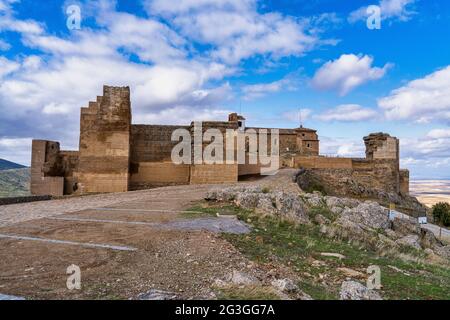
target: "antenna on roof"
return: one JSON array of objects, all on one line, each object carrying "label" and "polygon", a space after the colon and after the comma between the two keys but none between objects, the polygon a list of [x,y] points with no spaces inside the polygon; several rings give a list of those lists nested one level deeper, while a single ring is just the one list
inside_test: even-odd
[{"label": "antenna on roof", "polygon": [[239,111],[239,115],[242,115],[242,101],[240,97],[240,104]]}]

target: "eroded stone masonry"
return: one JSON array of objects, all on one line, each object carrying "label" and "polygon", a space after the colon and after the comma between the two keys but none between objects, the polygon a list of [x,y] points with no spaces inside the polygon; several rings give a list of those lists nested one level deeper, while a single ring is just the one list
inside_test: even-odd
[{"label": "eroded stone masonry", "polygon": [[[31,192],[35,195],[62,195],[128,191],[168,185],[226,183],[236,182],[242,176],[260,173],[261,164],[185,164],[177,165],[171,162],[172,148],[179,143],[171,141],[173,131],[180,128],[188,129],[194,136],[193,123],[185,126],[151,125],[132,125],[130,91],[129,87],[114,87],[104,86],[103,96],[99,96],[95,102],[89,102],[88,108],[81,108],[79,151],[62,151],[58,142],[39,140],[34,140],[32,146],[32,167]],[[351,177],[361,185],[393,193],[409,194],[409,174],[407,170],[399,170],[399,140],[386,134],[372,134],[364,139],[366,146],[366,158],[332,158],[319,155],[319,140],[316,130],[301,127],[293,129],[279,129],[280,163],[281,167],[305,168],[319,172],[331,181],[342,176]],[[202,123],[204,131],[210,128],[219,129],[222,133],[227,129],[245,130],[245,118],[236,114],[230,114],[228,121],[211,121]],[[248,157],[253,150],[247,150]],[[251,128],[257,131],[264,128]]]}]

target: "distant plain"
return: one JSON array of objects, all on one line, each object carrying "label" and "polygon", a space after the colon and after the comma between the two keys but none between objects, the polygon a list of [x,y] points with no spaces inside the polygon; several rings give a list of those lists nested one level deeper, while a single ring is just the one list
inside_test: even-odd
[{"label": "distant plain", "polygon": [[430,207],[439,202],[450,202],[450,180],[412,180],[410,183],[410,191],[411,195],[416,197],[424,204]]}]

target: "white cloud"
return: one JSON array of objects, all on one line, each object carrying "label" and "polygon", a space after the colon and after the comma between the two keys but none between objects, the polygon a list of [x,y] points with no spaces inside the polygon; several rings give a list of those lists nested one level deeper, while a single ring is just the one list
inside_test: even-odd
[{"label": "white cloud", "polygon": [[257,9],[256,0],[241,1],[237,0],[222,0],[218,1],[206,0],[195,1],[189,0],[168,1],[162,0],[147,0],[146,5],[148,13],[154,15],[159,14],[165,16],[170,23],[186,37],[199,43],[212,46],[210,57],[229,64],[236,64],[255,55],[265,56],[275,60],[288,56],[298,56],[303,54],[319,43],[318,37],[310,34],[307,30],[309,26],[304,20],[300,20],[285,16],[277,12],[259,13]]},{"label": "white cloud", "polygon": [[357,87],[369,81],[377,80],[383,77],[387,71],[391,66],[391,64],[386,64],[383,68],[376,67],[372,67],[373,58],[367,55],[342,54],[341,57],[336,60],[325,63],[315,74],[312,80],[313,87],[320,90],[337,90],[342,97]]},{"label": "white cloud", "polygon": [[288,76],[280,80],[268,83],[260,83],[251,85],[247,85],[242,88],[242,92],[244,93],[244,100],[252,100],[263,97],[269,94],[287,90],[291,91],[296,89],[296,86],[292,78]]},{"label": "white cloud", "polygon": [[0,0],[0,32],[5,31],[10,31],[24,33],[33,34],[37,34],[42,33],[44,29],[43,29],[42,25],[34,21],[28,20],[19,20],[14,18],[12,6],[13,5],[21,0]]},{"label": "white cloud", "polygon": [[193,121],[223,121],[227,119],[230,112],[229,110],[222,110],[218,109],[216,110],[212,110],[207,108],[203,108],[197,109],[193,113],[191,106],[178,106],[171,108],[166,108],[157,112],[137,115],[134,123],[153,123],[175,125],[189,125]]},{"label": "white cloud", "polygon": [[409,138],[401,139],[401,143],[402,153],[405,157],[410,157],[415,159],[419,159],[432,160],[438,158],[450,158],[450,148],[448,147],[450,144],[450,129],[434,129],[429,132],[426,136],[419,138]]},{"label": "white cloud", "polygon": [[345,138],[333,138],[322,136],[320,136],[320,153],[327,156],[340,157],[365,158],[365,147],[364,143],[362,139],[358,140],[354,140]]},{"label": "white cloud", "polygon": [[[146,120],[156,124],[158,121],[175,120],[180,116],[184,122],[200,117],[207,118],[208,111],[216,117],[224,114],[222,105],[233,94],[229,84],[223,80],[225,76],[235,73],[236,69],[217,62],[212,62],[189,51],[184,38],[157,19],[136,17],[126,13],[114,11],[114,7],[97,3],[97,18],[101,28],[95,29],[84,28],[66,37],[62,37],[51,34],[44,29],[40,32],[30,32],[24,28],[7,29],[19,33],[24,45],[46,54],[39,55],[20,55],[13,61],[0,56],[0,112],[2,116],[2,124],[0,128],[0,138],[13,135],[19,139],[23,136],[61,141],[64,146],[76,147],[78,139],[78,123],[80,108],[86,106],[89,100],[95,100],[96,96],[102,94],[102,85],[130,86],[132,91],[133,121]],[[2,154],[13,154],[22,150],[20,146],[3,144]],[[8,19],[19,26],[21,22],[9,10]],[[138,57],[139,61],[132,62],[128,57],[132,54]],[[42,26],[38,22],[28,21],[31,25]],[[27,147],[27,154],[23,162],[29,158],[30,149]],[[3,23],[0,32],[5,30]]]},{"label": "white cloud", "polygon": [[1,38],[0,40],[0,51],[6,51],[10,49],[11,47],[11,45],[3,40]]},{"label": "white cloud", "polygon": [[428,138],[436,139],[449,138],[450,138],[450,129],[433,129],[435,130],[431,130],[427,135]]},{"label": "white cloud", "polygon": [[30,153],[32,138],[22,138],[2,137],[0,140],[0,158],[8,160],[14,162],[26,165],[29,165],[31,161],[31,157]]},{"label": "white cloud", "polygon": [[0,56],[0,80],[4,77],[13,72],[19,69],[20,65],[17,62],[9,60],[6,58]]},{"label": "white cloud", "polygon": [[384,111],[387,118],[391,120],[405,119],[414,120],[420,123],[425,123],[434,120],[450,120],[450,66],[428,75],[423,78],[412,81],[406,85],[391,92],[389,96],[379,99],[378,104]]},{"label": "white cloud", "polygon": [[359,121],[364,121],[371,120],[377,117],[378,113],[374,110],[369,108],[365,108],[359,105],[355,104],[347,104],[343,105],[340,105],[332,109],[326,111],[321,114],[316,116],[315,118],[322,121],[342,121],[346,122]]},{"label": "white cloud", "polygon": [[[381,0],[378,4],[381,10],[382,19],[397,19],[401,21],[406,21],[410,19],[414,12],[409,9],[415,2],[415,0]],[[367,7],[362,7],[350,13],[348,20],[352,23],[361,20],[365,20],[368,16],[367,11]]]}]

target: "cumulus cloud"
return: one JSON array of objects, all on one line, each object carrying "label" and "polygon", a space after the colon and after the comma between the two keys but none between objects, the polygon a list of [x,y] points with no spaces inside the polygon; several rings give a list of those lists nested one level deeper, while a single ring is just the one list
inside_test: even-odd
[{"label": "cumulus cloud", "polygon": [[244,100],[252,100],[263,97],[269,94],[287,90],[289,91],[297,89],[295,82],[292,78],[288,76],[280,80],[268,83],[260,83],[251,85],[247,85],[242,88],[242,92],[244,93]]},{"label": "cumulus cloud", "polygon": [[387,118],[393,120],[404,119],[417,121],[421,123],[428,122],[432,120],[450,120],[450,65],[445,68],[437,71],[423,78],[414,80],[404,86],[392,91],[388,96],[379,99],[378,104],[384,111]]},{"label": "cumulus cloud", "polygon": [[7,159],[10,161],[18,163],[25,165],[30,165],[31,159],[30,153],[32,138],[20,138],[4,137],[0,137],[0,157]]},{"label": "cumulus cloud", "polygon": [[317,119],[323,121],[341,121],[345,122],[360,121],[364,121],[371,120],[377,117],[378,113],[374,110],[369,108],[365,108],[357,104],[347,104],[343,105],[340,105],[332,109],[330,109],[315,117]]},{"label": "cumulus cloud", "polygon": [[34,21],[28,20],[21,20],[15,18],[12,6],[21,0],[0,0],[0,32],[5,31],[19,32],[26,34],[41,34],[44,30],[42,25]]},{"label": "cumulus cloud", "polygon": [[[381,10],[381,18],[387,20],[391,20],[395,19],[401,21],[408,21],[415,12],[410,9],[415,2],[415,0],[381,0],[378,4]],[[364,20],[368,18],[367,8],[369,7],[364,6],[350,13],[348,20],[352,23],[360,20]]]},{"label": "cumulus cloud", "polygon": [[337,90],[342,97],[357,87],[371,81],[381,79],[392,65],[387,63],[384,67],[372,67],[373,58],[367,55],[343,54],[336,60],[325,63],[315,74],[312,80],[313,87],[320,90]]},{"label": "cumulus cloud", "polygon": [[16,62],[0,56],[0,80],[7,75],[19,69],[20,65]]},{"label": "cumulus cloud", "polygon": [[431,130],[427,135],[428,138],[435,139],[441,139],[450,138],[450,129],[433,129],[435,130]]},{"label": "cumulus cloud", "polygon": [[425,159],[446,158],[450,157],[450,150],[448,146],[450,145],[450,137],[441,137],[435,138],[431,136],[427,135],[426,137],[420,138],[406,138],[401,140],[402,154],[406,157],[411,157],[417,159]]},{"label": "cumulus cloud", "polygon": [[159,14],[165,17],[173,27],[186,37],[200,44],[206,44],[211,46],[210,57],[228,64],[236,64],[243,60],[256,55],[266,56],[275,60],[288,56],[300,56],[319,43],[318,37],[308,32],[309,25],[303,20],[285,16],[277,12],[259,13],[257,9],[256,0],[222,0],[218,1],[208,0],[193,1],[189,0],[168,1],[162,0],[146,0],[146,7],[149,14],[155,15]]},{"label": "cumulus cloud", "polygon": [[365,158],[365,146],[363,140],[356,140],[345,138],[337,138],[333,137],[320,136],[320,153],[323,155],[337,157],[342,157]]},{"label": "cumulus cloud", "polygon": [[[225,119],[228,111],[223,106],[233,95],[233,90],[225,78],[240,72],[238,65],[243,60],[257,56],[262,64],[278,63],[281,57],[302,55],[319,42],[318,30],[307,30],[325,22],[325,17],[316,22],[286,16],[277,12],[259,13],[256,0],[179,0],[176,4],[172,1],[145,1],[149,16],[138,16],[117,10],[115,1],[76,1],[82,7],[83,17],[95,20],[94,24],[66,35],[49,31],[43,22],[19,19],[13,7],[20,0],[0,0],[0,37],[6,32],[15,34],[23,46],[32,49],[32,55],[20,54],[13,58],[0,56],[0,111],[2,115],[0,138],[23,139],[30,137],[62,141],[62,148],[77,148],[78,128],[79,109],[100,94],[103,84],[132,87],[133,122],[160,123],[183,123],[195,119]],[[276,83],[244,88],[250,97],[262,94],[262,90],[277,91],[291,87],[286,79]],[[20,149],[18,144],[3,144],[1,154],[5,157]],[[0,50],[8,50],[8,44],[1,39]],[[197,50],[196,45],[209,48],[209,50]]]},{"label": "cumulus cloud", "polygon": [[[23,136],[61,141],[64,148],[77,148],[79,123],[73,119],[79,119],[80,108],[101,94],[103,85],[130,86],[132,91],[133,119],[156,122],[175,119],[184,113],[183,121],[189,121],[198,115],[205,116],[207,110],[216,115],[223,114],[221,105],[233,94],[229,83],[222,83],[225,76],[234,74],[235,68],[190,54],[184,38],[176,32],[156,19],[142,18],[123,12],[116,11],[113,5],[103,6],[101,2],[96,2],[98,28],[84,28],[67,36],[53,35],[44,28],[37,32],[24,28],[17,28],[23,21],[18,20],[11,9],[12,1],[0,0],[3,15],[17,27],[6,26],[2,21],[0,25],[0,36],[3,31],[15,32],[19,35],[23,45],[32,49],[37,55],[19,55],[13,60],[0,56],[0,109],[3,123],[0,127],[0,138],[12,136],[21,140]],[[3,144],[1,155],[5,157],[20,149],[17,144]],[[34,21],[25,21],[31,25],[40,27],[44,25]],[[130,61],[129,55],[136,55],[139,61]]]}]

